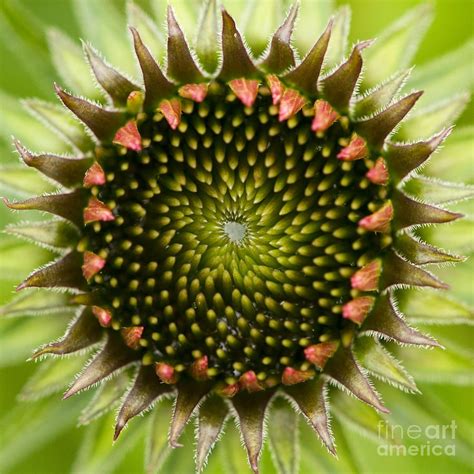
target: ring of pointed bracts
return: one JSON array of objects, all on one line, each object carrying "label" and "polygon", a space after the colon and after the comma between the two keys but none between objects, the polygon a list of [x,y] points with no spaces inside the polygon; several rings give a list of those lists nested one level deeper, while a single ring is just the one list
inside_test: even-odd
[{"label": "ring of pointed bracts", "polygon": [[[346,61],[323,78],[319,77],[331,33],[331,22],[304,59],[297,64],[289,41],[298,9],[295,5],[274,35],[262,60],[257,63],[250,57],[232,18],[222,10],[222,60],[218,74],[206,76],[197,64],[172,11],[168,9],[168,55],[166,77],[133,28],[134,49],[143,74],[144,90],[104,63],[90,46],[85,51],[97,81],[109,95],[115,108],[104,108],[55,88],[60,100],[94,134],[97,144],[93,152],[74,159],[51,155],[35,155],[16,142],[23,161],[72,191],[6,204],[13,209],[36,209],[60,216],[81,229],[66,256],[30,275],[19,287],[58,287],[76,290],[74,302],[85,308],[63,338],[38,350],[35,355],[72,353],[98,343],[106,327],[107,343],[68,390],[66,397],[83,390],[129,364],[139,363],[139,373],[118,414],[116,438],[129,419],[143,411],[160,397],[178,391],[169,440],[173,447],[198,404],[203,414],[211,410],[218,421],[198,443],[198,462],[201,467],[228,414],[227,397],[239,421],[252,469],[257,471],[265,412],[275,393],[283,393],[303,412],[329,450],[335,452],[326,414],[325,385],[328,379],[381,411],[387,411],[350,349],[354,338],[366,333],[408,344],[434,346],[437,342],[407,326],[396,310],[391,290],[402,285],[441,288],[446,286],[417,265],[452,258],[437,249],[416,240],[407,230],[416,225],[449,222],[461,216],[406,197],[396,186],[414,169],[423,163],[450,132],[446,130],[427,141],[408,144],[391,143],[386,139],[414,105],[421,93],[414,92],[364,120],[351,119],[352,100],[362,68],[361,52],[370,42],[357,43]],[[268,233],[283,225],[275,240],[278,258],[253,235],[251,216],[234,204],[240,199],[257,203]],[[205,220],[246,222],[247,234],[239,244],[230,243],[220,229]],[[382,86],[361,100],[374,111],[386,95]],[[252,265],[241,256],[253,245]],[[258,188],[259,173],[273,185]],[[213,165],[222,174],[212,182]],[[195,241],[197,235],[206,245],[203,251]],[[294,277],[296,264],[305,278]],[[198,277],[185,279],[191,268]],[[206,255],[205,250],[215,246],[219,249]],[[213,158],[206,150],[216,146]],[[215,205],[224,202],[225,213]]]}]

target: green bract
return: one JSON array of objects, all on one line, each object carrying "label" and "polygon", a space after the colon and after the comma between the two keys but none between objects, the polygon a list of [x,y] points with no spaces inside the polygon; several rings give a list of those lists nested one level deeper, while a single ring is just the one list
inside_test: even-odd
[{"label": "green bract", "polygon": [[[10,227],[8,231],[60,252],[58,259],[32,273],[16,289],[39,288],[67,290],[67,303],[78,311],[63,338],[39,348],[32,357],[63,356],[99,346],[99,350],[67,390],[65,399],[104,380],[132,365],[137,373],[121,404],[116,421],[115,440],[129,420],[163,399],[175,398],[168,443],[175,448],[188,421],[197,415],[196,469],[200,472],[228,417],[236,418],[252,470],[257,473],[264,439],[264,420],[271,404],[281,427],[295,418],[290,406],[303,415],[332,454],[337,453],[329,424],[327,386],[331,383],[383,413],[389,412],[369,379],[369,373],[404,390],[418,391],[413,380],[383,346],[383,340],[426,347],[439,343],[410,326],[397,308],[396,290],[411,287],[448,288],[423,266],[463,260],[420,239],[419,228],[458,220],[462,215],[429,202],[437,183],[414,174],[451,133],[451,119],[430,121],[428,136],[414,139],[429,114],[410,114],[422,92],[400,93],[410,71],[397,69],[406,67],[414,40],[404,24],[395,25],[379,43],[358,42],[346,56],[347,9],[340,10],[328,23],[319,38],[299,55],[291,40],[300,4],[291,5],[283,18],[283,2],[270,2],[268,14],[282,22],[263,43],[258,30],[248,28],[248,40],[258,57],[252,55],[232,16],[212,0],[207,0],[199,17],[190,1],[189,18],[200,26],[192,49],[169,6],[165,36],[141,10],[132,5],[131,37],[143,80],[129,78],[109,65],[92,45],[83,43],[87,63],[107,100],[106,106],[54,87],[64,109],[31,100],[28,107],[69,143],[74,156],[32,152],[15,139],[15,146],[23,161],[59,185],[59,191],[5,204],[13,210],[39,210],[57,216],[46,223]],[[81,419],[88,422],[126,390],[123,375],[107,384],[104,397],[93,401]],[[274,433],[270,438],[280,472],[295,472],[279,450],[296,444]],[[57,65],[67,78],[83,67],[66,55]],[[64,55],[67,41],[56,31],[51,38],[52,48]],[[364,93],[359,93],[365,53],[370,59]],[[163,67],[155,54],[166,43],[166,60]],[[461,199],[473,194],[471,189],[458,187]],[[404,31],[408,44],[395,38]],[[4,312],[17,311],[13,302]],[[254,1],[255,15],[263,8]],[[69,82],[82,87],[79,79]]]}]

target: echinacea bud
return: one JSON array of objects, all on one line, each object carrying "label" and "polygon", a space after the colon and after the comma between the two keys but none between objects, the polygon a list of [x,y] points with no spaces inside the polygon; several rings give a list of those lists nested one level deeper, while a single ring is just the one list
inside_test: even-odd
[{"label": "echinacea bud", "polygon": [[201,381],[208,379],[208,356],[202,356],[191,365],[190,370],[191,376],[195,379]]},{"label": "echinacea bud", "polygon": [[359,325],[361,325],[374,305],[375,299],[374,297],[362,296],[363,297],[358,297],[350,301],[343,306],[342,313],[344,318],[350,320]]},{"label": "echinacea bud", "polygon": [[107,310],[101,307],[97,306],[92,306],[92,311],[93,313],[97,318],[99,322],[102,327],[109,327],[111,323],[112,318],[111,313]]},{"label": "echinacea bud", "polygon": [[178,375],[174,367],[168,364],[164,363],[155,363],[155,369],[156,375],[160,378],[163,383],[168,384],[172,384],[176,383],[178,379]]},{"label": "echinacea bud", "polygon": [[350,143],[345,147],[337,154],[337,158],[344,161],[350,161],[359,160],[367,157],[368,155],[367,143],[363,138],[355,134],[351,139]]},{"label": "echinacea bud", "polygon": [[230,87],[234,93],[241,101],[246,107],[251,107],[254,103],[256,99],[258,93],[258,89],[259,83],[257,80],[248,80],[243,78],[241,79],[235,79],[229,82]]},{"label": "echinacea bud", "polygon": [[311,128],[314,132],[321,133],[326,131],[340,116],[331,106],[328,102],[320,99],[315,102],[314,107],[315,116],[314,117]]},{"label": "echinacea bud", "polygon": [[385,160],[382,158],[378,158],[375,163],[373,167],[366,173],[366,177],[374,184],[383,185],[387,185],[389,178],[389,173],[386,164]]},{"label": "echinacea bud", "polygon": [[172,129],[175,130],[178,126],[181,120],[181,105],[179,99],[172,99],[170,100],[163,100],[160,104],[159,108],[162,113]]},{"label": "echinacea bud", "polygon": [[251,393],[259,391],[264,390],[264,388],[259,381],[254,371],[248,371],[241,376],[239,380],[241,387]]},{"label": "echinacea bud", "polygon": [[131,150],[138,151],[142,151],[142,141],[141,136],[138,130],[136,120],[130,120],[127,124],[118,130],[115,135],[113,142]]},{"label": "echinacea bud", "polygon": [[374,291],[378,289],[379,281],[382,265],[381,260],[377,259],[369,263],[357,271],[351,278],[351,282],[352,288],[363,291]]},{"label": "echinacea bud", "polygon": [[[136,375],[119,409],[114,440],[130,420],[167,396],[175,398],[168,440],[175,449],[188,421],[197,419],[196,472],[200,472],[229,415],[235,416],[253,473],[258,473],[266,417],[280,429],[269,436],[282,470],[297,470],[278,453],[279,444],[293,464],[297,431],[283,404],[285,398],[305,416],[330,452],[336,454],[329,424],[326,386],[329,381],[383,413],[388,412],[370,382],[368,373],[414,392],[417,387],[376,338],[411,344],[434,346],[437,342],[410,327],[395,305],[394,291],[405,286],[427,286],[443,290],[448,287],[420,265],[460,259],[423,242],[410,228],[453,221],[461,215],[424,202],[436,185],[420,175],[413,189],[421,195],[408,197],[402,185],[452,131],[450,125],[427,141],[411,142],[415,130],[431,123],[431,111],[411,116],[400,125],[422,94],[417,92],[395,99],[409,73],[397,74],[378,86],[371,83],[373,71],[390,70],[373,60],[383,56],[377,50],[362,79],[364,49],[373,42],[358,42],[345,60],[337,56],[343,49],[347,9],[340,10],[305,54],[298,54],[291,41],[300,2],[293,4],[257,62],[254,57],[264,46],[247,43],[231,15],[215,1],[205,1],[194,46],[189,43],[170,5],[167,10],[166,59],[164,69],[155,52],[154,27],[137,5],[129,5],[134,50],[142,77],[139,85],[110,66],[91,45],[83,44],[94,78],[108,98],[103,105],[55,86],[57,97],[68,111],[27,100],[28,107],[58,132],[76,156],[32,153],[15,139],[15,147],[24,163],[60,185],[60,191],[5,204],[13,210],[36,210],[55,216],[51,221],[9,227],[8,231],[59,252],[56,260],[32,272],[16,289],[47,288],[74,293],[59,302],[77,307],[77,315],[62,338],[35,351],[33,358],[48,354],[65,355],[103,344],[65,394],[66,398],[121,373],[87,408],[90,419],[117,398],[129,372]],[[391,51],[412,34],[400,23],[388,38]],[[462,188],[443,184],[446,201],[468,196]],[[155,472],[164,452],[160,448],[145,469]],[[29,308],[26,296],[0,312]],[[153,424],[153,436],[164,439],[161,415]],[[443,104],[435,116],[455,116],[453,104],[447,114]],[[261,2],[252,2],[248,12],[267,7]],[[69,43],[63,66],[71,67]],[[82,124],[71,121],[71,112]],[[360,415],[354,410],[351,423]]]},{"label": "echinacea bud", "polygon": [[364,229],[368,231],[381,232],[387,232],[389,229],[390,223],[393,218],[393,207],[391,202],[389,201],[371,215],[365,217],[359,221],[359,226]]},{"label": "echinacea bud", "polygon": [[309,346],[305,348],[304,352],[306,360],[314,365],[319,369],[323,369],[327,362],[333,355],[337,349],[339,345],[339,341],[328,341]]},{"label": "echinacea bud", "polygon": [[83,256],[84,260],[82,267],[82,272],[85,279],[88,280],[92,278],[96,274],[104,268],[106,261],[98,255],[97,255],[90,251],[86,251]]},{"label": "echinacea bud", "polygon": [[192,100],[195,102],[199,103],[203,102],[207,95],[208,91],[208,86],[204,82],[199,84],[187,84],[181,87],[178,92],[181,97]]},{"label": "echinacea bud", "polygon": [[282,381],[283,385],[293,385],[301,383],[306,381],[310,379],[314,376],[314,373],[310,371],[303,371],[295,369],[290,367],[286,367],[283,372],[282,377]]},{"label": "echinacea bud", "polygon": [[102,202],[93,197],[89,199],[88,206],[84,210],[84,223],[88,224],[89,223],[99,221],[103,221],[103,222],[115,220],[115,217],[111,210]]},{"label": "echinacea bud", "polygon": [[279,103],[279,121],[282,122],[287,120],[297,114],[303,107],[307,101],[304,97],[295,90],[289,88],[284,90]]},{"label": "echinacea bud", "polygon": [[95,162],[86,172],[83,182],[84,187],[88,187],[97,186],[103,185],[106,181],[105,173],[99,163]]},{"label": "echinacea bud", "polygon": [[132,349],[137,350],[140,346],[139,342],[141,337],[143,333],[144,327],[142,326],[134,326],[130,327],[126,327],[121,329],[121,334],[123,338],[126,345]]}]

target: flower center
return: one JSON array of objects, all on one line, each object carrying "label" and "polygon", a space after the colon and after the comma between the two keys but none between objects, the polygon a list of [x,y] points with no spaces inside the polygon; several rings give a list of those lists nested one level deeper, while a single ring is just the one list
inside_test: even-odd
[{"label": "flower center", "polygon": [[231,242],[239,245],[243,243],[245,237],[247,232],[247,228],[244,224],[234,221],[229,221],[224,223],[223,229],[226,235]]},{"label": "flower center", "polygon": [[268,91],[261,89],[253,107],[246,107],[222,86],[217,86],[201,104],[184,101],[181,123],[176,130],[171,130],[161,114],[144,118],[138,127],[146,145],[141,152],[113,148],[100,160],[107,176],[107,183],[93,191],[116,215],[115,221],[96,223],[86,229],[89,250],[107,255],[107,266],[90,283],[102,304],[111,310],[114,328],[143,326],[140,344],[150,359],[184,370],[200,357],[207,356],[210,374],[230,382],[251,369],[262,379],[279,374],[288,366],[303,370],[308,367],[303,351],[309,345],[338,338],[350,323],[341,316],[343,303],[351,298],[350,278],[356,266],[380,255],[380,236],[361,231],[356,224],[381,202],[380,187],[373,185],[364,177],[367,170],[364,160],[340,162],[336,153],[350,141],[350,124],[335,123],[324,136],[317,136],[311,129],[311,115],[305,110],[281,123]]}]

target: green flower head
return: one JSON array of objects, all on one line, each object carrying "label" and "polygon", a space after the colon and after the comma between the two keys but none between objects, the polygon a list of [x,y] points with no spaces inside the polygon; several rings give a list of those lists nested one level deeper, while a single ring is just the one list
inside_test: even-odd
[{"label": "green flower head", "polygon": [[[337,452],[329,421],[329,404],[333,402],[348,417],[352,406],[331,385],[371,406],[377,421],[390,412],[369,377],[373,376],[408,392],[418,392],[415,382],[387,349],[403,352],[395,345],[434,348],[419,363],[442,351],[437,340],[413,327],[398,307],[412,309],[416,317],[425,303],[435,306],[430,320],[448,319],[438,305],[453,308],[437,290],[420,297],[404,289],[424,287],[443,291],[449,287],[425,265],[459,262],[465,258],[435,246],[457,228],[443,225],[459,220],[464,214],[444,205],[472,196],[472,188],[429,179],[419,171],[453,131],[452,124],[466,100],[465,94],[436,107],[415,109],[423,91],[405,86],[412,69],[407,69],[425,19],[418,24],[418,15],[430,16],[428,7],[420,7],[384,33],[378,42],[360,41],[347,49],[349,8],[340,8],[319,32],[305,15],[320,13],[316,2],[249,2],[242,13],[242,4],[205,0],[156,9],[167,25],[164,33],[143,10],[130,3],[129,37],[134,52],[126,49],[127,32],[108,37],[110,59],[133,54],[142,76],[132,77],[113,68],[89,41],[82,42],[85,60],[101,93],[92,90],[90,99],[80,95],[91,91],[74,45],[57,31],[50,37],[60,75],[73,90],[54,84],[60,107],[32,99],[26,106],[58,134],[70,153],[36,153],[15,138],[14,144],[22,161],[58,185],[55,191],[22,200],[5,200],[9,209],[43,211],[54,218],[10,226],[7,231],[59,253],[58,258],[32,272],[16,289],[27,291],[2,309],[5,314],[32,312],[40,299],[45,310],[59,307],[73,317],[64,336],[37,349],[31,357],[55,359],[96,348],[96,352],[65,392],[64,399],[104,382],[104,387],[82,415],[84,424],[121,400],[115,423],[115,440],[131,419],[154,406],[171,447],[177,448],[188,421],[196,417],[195,470],[201,472],[228,419],[235,419],[252,471],[258,474],[267,418],[274,430],[269,437],[276,469],[283,473],[296,472],[297,418],[303,416],[332,455]],[[79,6],[84,13],[115,11],[111,2],[97,2],[103,6]],[[165,400],[174,399],[169,430],[163,426]],[[152,472],[164,461],[164,450],[148,467]],[[462,305],[461,323],[473,313]],[[231,9],[247,26],[240,30]],[[29,288],[65,291],[40,293]],[[178,21],[182,15],[188,39]]]}]

